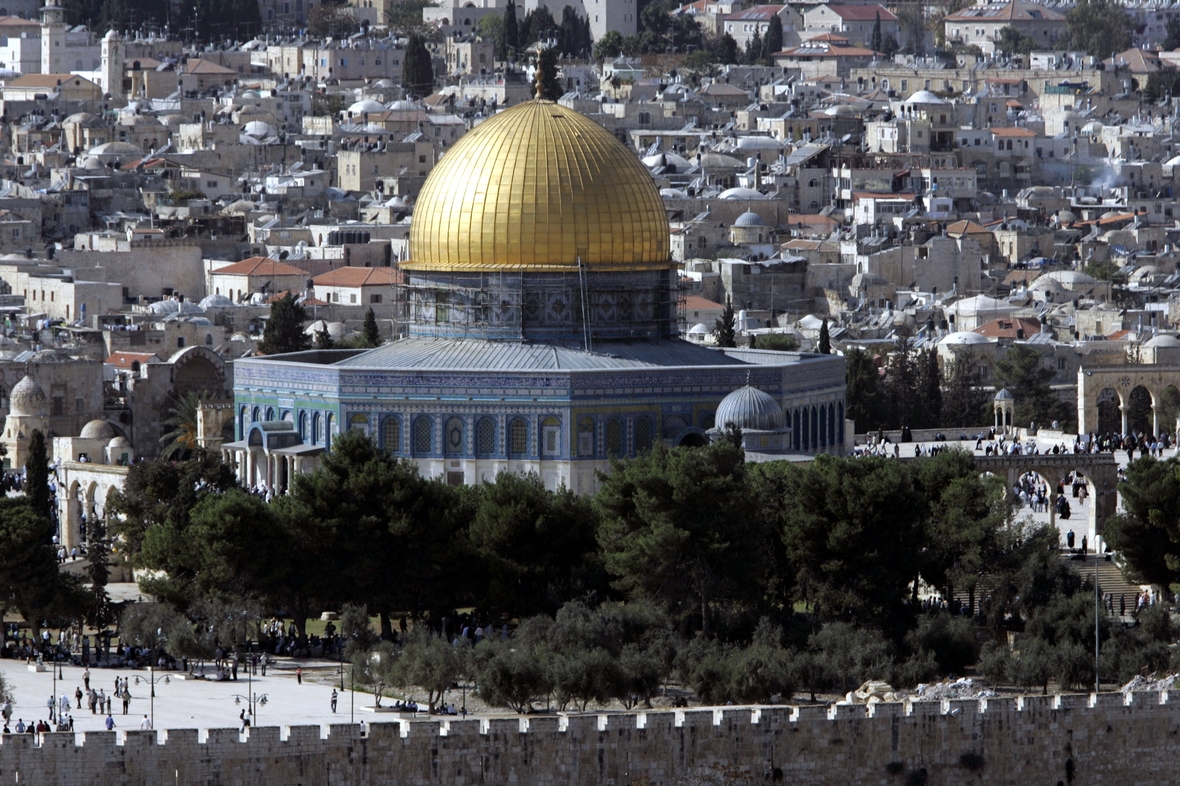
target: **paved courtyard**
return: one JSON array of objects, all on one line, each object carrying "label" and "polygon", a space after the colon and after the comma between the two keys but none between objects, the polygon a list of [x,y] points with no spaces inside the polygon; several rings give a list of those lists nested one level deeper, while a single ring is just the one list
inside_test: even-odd
[{"label": "paved courtyard", "polygon": [[[266,677],[256,676],[252,680],[253,694],[267,697],[267,704],[258,706],[257,726],[350,723],[350,691],[339,691],[338,664],[317,660],[294,661],[283,659],[268,668]],[[155,729],[230,727],[237,725],[251,685],[242,669],[236,682],[182,679],[178,672],[158,672],[154,709]],[[23,661],[0,660],[0,669],[15,694],[11,730],[19,717],[26,721],[48,719],[47,701],[54,691],[54,679],[47,666],[44,672],[32,673]],[[153,712],[147,670],[91,668],[91,686],[111,694],[116,676],[130,678],[132,698],[128,716],[123,716],[121,701],[111,702],[116,729],[138,729],[144,715]],[[83,668],[64,664],[61,669],[64,678],[56,680],[57,695],[68,694],[76,732],[104,730],[105,715],[91,715],[84,697],[80,711],[74,696],[75,689],[83,684]],[[373,695],[359,692],[355,693],[355,722],[398,720],[397,713],[363,711],[361,706],[372,706]],[[334,686],[339,692],[337,713],[332,714],[329,700]],[[304,669],[303,684],[298,684],[294,670],[297,664]],[[349,668],[345,663],[344,682],[349,685]],[[240,696],[241,704],[235,703],[235,695]],[[383,697],[383,705],[393,701]]]}]

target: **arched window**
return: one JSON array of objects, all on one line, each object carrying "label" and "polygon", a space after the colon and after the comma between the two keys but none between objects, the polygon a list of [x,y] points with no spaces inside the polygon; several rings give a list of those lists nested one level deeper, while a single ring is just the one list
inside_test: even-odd
[{"label": "arched window", "polygon": [[528,426],[525,420],[518,418],[511,422],[509,433],[509,458],[522,458],[527,454],[528,440]]},{"label": "arched window", "polygon": [[828,441],[828,445],[836,445],[836,427],[837,423],[836,418],[836,412],[834,403],[828,403],[828,428],[829,426]]},{"label": "arched window", "polygon": [[323,425],[320,413],[317,412],[313,414],[312,421],[312,431],[311,444],[316,445],[323,445]]},{"label": "arched window", "polygon": [[541,451],[543,456],[551,458],[560,456],[561,452],[561,423],[558,418],[551,416],[543,419],[541,423],[541,436],[542,440]]},{"label": "arched window", "polygon": [[793,413],[792,443],[794,450],[800,450],[800,414],[797,408]]},{"label": "arched window", "polygon": [[401,427],[400,420],[396,417],[386,417],[383,426],[383,447],[387,452],[396,454],[401,452]]},{"label": "arched window", "polygon": [[818,435],[817,446],[822,447],[826,446],[827,442],[827,412],[826,407],[821,404],[818,411]]},{"label": "arched window", "polygon": [[802,414],[802,450],[809,450],[811,446],[810,435],[810,417],[808,408],[804,406]]},{"label": "arched window", "polygon": [[622,455],[624,450],[624,440],[622,424],[617,418],[608,421],[606,431],[607,453],[609,457],[618,457]]},{"label": "arched window", "polygon": [[239,439],[245,439],[246,431],[248,424],[248,408],[244,406],[240,407],[239,420]]},{"label": "arched window", "polygon": [[366,435],[369,433],[369,420],[367,416],[363,414],[355,414],[350,417],[348,425],[349,429],[359,431]]},{"label": "arched window", "polygon": [[426,456],[431,453],[433,445],[433,424],[429,417],[424,416],[416,419],[413,425],[413,454],[416,456]]},{"label": "arched window", "polygon": [[267,422],[271,422],[275,420],[275,411],[273,407],[267,407],[265,413],[265,419]]},{"label": "arched window", "polygon": [[462,419],[455,417],[451,417],[446,423],[444,431],[444,453],[448,456],[459,456],[464,454],[464,428]]},{"label": "arched window", "polygon": [[261,420],[261,416],[262,412],[260,407],[256,406],[252,409],[251,418],[251,422],[258,422]]},{"label": "arched window", "polygon": [[214,342],[213,335],[211,334],[206,334],[204,343],[208,346],[212,346]]},{"label": "arched window", "polygon": [[646,418],[639,418],[635,423],[635,445],[637,453],[649,451],[652,446],[652,428],[651,421]]},{"label": "arched window", "polygon": [[335,417],[333,413],[327,413],[325,420],[325,440],[324,444],[327,451],[331,450],[334,437],[337,435],[337,426]]},{"label": "arched window", "polygon": [[811,423],[810,444],[813,450],[814,449],[818,448],[818,420],[816,408],[812,405],[811,410]]},{"label": "arched window", "polygon": [[578,455],[582,457],[591,457],[595,455],[595,424],[593,418],[588,416],[582,416],[578,422],[578,443],[577,445]]},{"label": "arched window", "polygon": [[838,445],[844,445],[845,435],[844,430],[845,426],[844,407],[843,402],[837,402],[837,409]]},{"label": "arched window", "polygon": [[307,443],[309,438],[308,429],[308,418],[306,412],[301,412],[298,421],[298,429],[301,441]]},{"label": "arched window", "polygon": [[478,457],[484,458],[493,456],[497,453],[496,438],[496,428],[495,421],[489,417],[484,417],[479,420],[476,427],[476,452]]}]

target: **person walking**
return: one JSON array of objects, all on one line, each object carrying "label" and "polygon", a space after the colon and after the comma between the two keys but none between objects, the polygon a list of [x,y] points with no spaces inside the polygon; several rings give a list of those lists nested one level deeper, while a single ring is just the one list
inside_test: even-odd
[{"label": "person walking", "polygon": [[83,674],[84,685],[86,690],[89,691],[90,689],[90,673],[87,667]]},{"label": "person walking", "polygon": [[81,702],[83,697],[83,693],[81,687],[77,687],[75,693],[75,697],[77,704],[77,709],[81,710]]},{"label": "person walking", "polygon": [[[140,725],[140,730],[152,730],[152,723],[147,714],[145,714],[142,721]],[[108,713],[108,719],[110,716]],[[112,723],[113,726],[113,720]]]},{"label": "person walking", "polygon": [[303,672],[301,667],[297,667],[296,672],[297,684],[302,685],[302,680]]},{"label": "person walking", "polygon": [[115,723],[112,716],[108,714],[105,720],[105,727],[107,731],[112,731],[115,727]]},{"label": "person walking", "polygon": [[332,713],[337,713],[338,694],[336,689],[333,689],[330,700],[331,709]]}]

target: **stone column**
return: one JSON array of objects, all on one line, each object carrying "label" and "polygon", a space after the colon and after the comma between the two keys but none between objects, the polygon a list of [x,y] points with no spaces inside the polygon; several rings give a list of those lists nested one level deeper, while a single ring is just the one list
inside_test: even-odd
[{"label": "stone column", "polygon": [[1121,421],[1121,433],[1125,435],[1128,433],[1128,409],[1126,406],[1120,405]]},{"label": "stone column", "polygon": [[1159,414],[1159,408],[1156,404],[1153,397],[1152,408],[1152,432],[1153,438],[1159,435],[1159,424],[1158,420]]}]

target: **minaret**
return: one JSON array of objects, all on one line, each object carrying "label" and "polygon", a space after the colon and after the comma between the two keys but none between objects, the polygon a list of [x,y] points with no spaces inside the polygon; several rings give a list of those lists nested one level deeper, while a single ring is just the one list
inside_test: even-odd
[{"label": "minaret", "polygon": [[41,73],[63,73],[62,59],[64,55],[66,34],[65,9],[61,0],[46,0],[46,5],[40,9],[41,15]]},{"label": "minaret", "polygon": [[101,63],[103,79],[103,91],[114,100],[120,101],[125,97],[123,89],[124,67],[124,51],[119,36],[113,29],[104,36],[101,47]]}]

